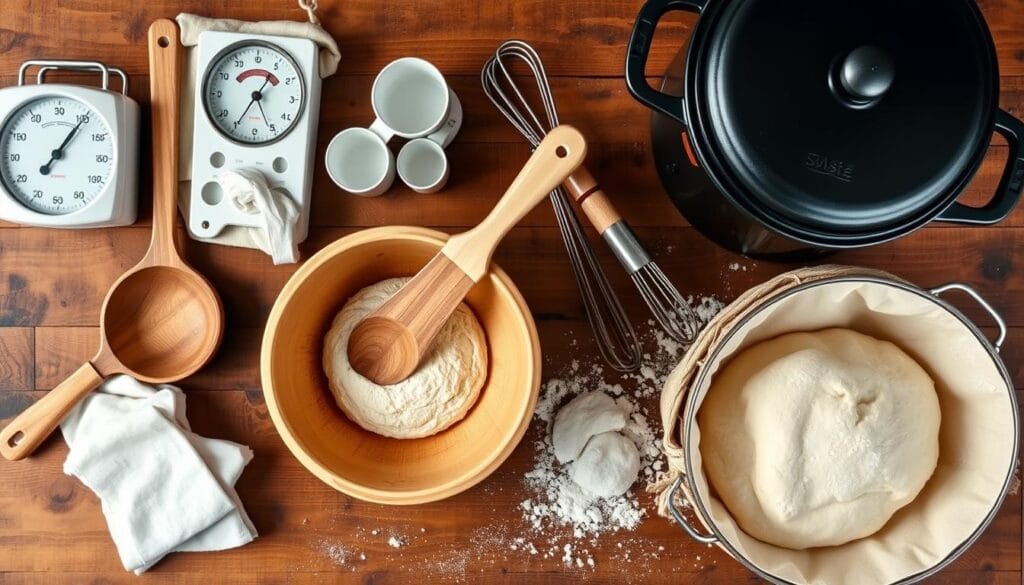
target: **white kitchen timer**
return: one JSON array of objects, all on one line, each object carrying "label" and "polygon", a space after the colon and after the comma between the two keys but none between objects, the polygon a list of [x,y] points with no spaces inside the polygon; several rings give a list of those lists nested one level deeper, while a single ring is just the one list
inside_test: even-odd
[{"label": "white kitchen timer", "polygon": [[304,240],[308,232],[309,208],[320,99],[321,81],[318,68],[318,49],[311,40],[301,38],[206,31],[200,34],[197,49],[189,231],[198,238],[214,238],[227,226],[259,227],[262,223],[257,215],[227,199],[215,177],[222,170],[245,168],[261,171],[269,185],[292,198],[300,210],[294,236],[297,242]]}]

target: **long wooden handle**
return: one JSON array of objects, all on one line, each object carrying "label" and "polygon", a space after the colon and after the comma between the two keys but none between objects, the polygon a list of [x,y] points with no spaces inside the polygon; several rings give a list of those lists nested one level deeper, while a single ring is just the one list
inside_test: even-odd
[{"label": "long wooden handle", "polygon": [[181,263],[177,250],[177,232],[176,228],[179,120],[180,75],[182,52],[177,24],[173,20],[159,19],[152,23],[148,32],[153,153],[153,201],[152,240],[146,258],[152,263],[164,265]]},{"label": "long wooden handle", "polygon": [[582,163],[586,155],[586,143],[582,135],[573,127],[562,124],[548,133],[489,215],[476,227],[468,231],[451,237],[441,252],[475,282],[479,281],[486,273],[495,248],[508,231]]},{"label": "long wooden handle", "polygon": [[32,454],[41,443],[53,432],[70,410],[88,394],[102,383],[103,379],[90,362],[86,362],[62,383],[41,398],[20,414],[0,432],[0,455],[9,460],[19,460]]},{"label": "long wooden handle", "polygon": [[581,166],[565,180],[564,185],[569,194],[580,206],[600,235],[609,228],[623,219],[602,189],[598,185],[596,180],[586,167]]}]

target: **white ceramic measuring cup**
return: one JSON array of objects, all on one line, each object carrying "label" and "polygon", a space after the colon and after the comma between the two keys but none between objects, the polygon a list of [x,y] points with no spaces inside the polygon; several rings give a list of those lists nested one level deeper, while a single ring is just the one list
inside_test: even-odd
[{"label": "white ceramic measuring cup", "polygon": [[450,98],[450,106],[448,116],[444,124],[434,132],[426,137],[412,139],[401,148],[397,157],[397,173],[400,179],[415,192],[427,194],[436,192],[442,189],[448,180],[450,170],[448,158],[444,149],[451,143],[462,124],[463,116],[461,103],[453,91],[449,90]]},{"label": "white ceramic measuring cup", "polygon": [[354,195],[376,196],[388,191],[396,174],[396,161],[386,144],[395,136],[410,139],[401,149],[398,156],[397,175],[413,190],[420,193],[434,193],[443,187],[449,175],[449,164],[444,148],[450,144],[461,127],[463,120],[462,104],[435,66],[425,60],[410,57],[393,61],[380,72],[374,82],[371,94],[372,107],[377,117],[369,128],[349,128],[336,135],[327,148],[325,164],[329,175],[338,186]]},{"label": "white ceramic measuring cup", "polygon": [[370,128],[387,142],[395,135],[409,139],[426,136],[440,129],[447,121],[451,103],[451,92],[442,74],[433,64],[420,58],[408,57],[393,61],[383,68],[375,79],[371,93],[371,104],[377,118]]},{"label": "white ceramic measuring cup", "polygon": [[383,139],[370,129],[354,127],[344,130],[335,136],[328,145],[325,156],[325,167],[330,177],[338,186],[352,194],[368,197],[381,195],[391,187],[396,173],[396,163],[395,158]]},{"label": "white ceramic measuring cup", "polygon": [[415,192],[427,194],[439,191],[447,181],[449,174],[449,163],[443,147],[436,142],[428,138],[418,138],[410,141],[403,146],[397,157],[397,173],[404,183]]}]

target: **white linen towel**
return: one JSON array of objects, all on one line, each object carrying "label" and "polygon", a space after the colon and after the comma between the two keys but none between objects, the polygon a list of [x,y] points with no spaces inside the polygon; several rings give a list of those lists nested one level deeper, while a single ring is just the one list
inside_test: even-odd
[{"label": "white linen towel", "polygon": [[85,398],[61,423],[61,429],[70,451],[63,467],[66,474],[77,477],[97,495],[124,569],[140,575],[170,552],[222,550],[242,546],[258,536],[233,487],[252,456],[250,448],[229,441],[205,438],[192,433],[186,417],[184,393],[174,386],[164,385],[154,388],[127,376],[115,376]]},{"label": "white linen towel", "polygon": [[265,177],[260,171],[253,169],[236,169],[221,171],[216,178],[217,182],[230,200],[243,211],[258,215],[262,223],[262,229],[250,231],[250,235],[259,248],[270,255],[275,265],[298,262],[299,256],[294,227],[299,217],[299,208],[291,198],[277,190],[270,187]]}]

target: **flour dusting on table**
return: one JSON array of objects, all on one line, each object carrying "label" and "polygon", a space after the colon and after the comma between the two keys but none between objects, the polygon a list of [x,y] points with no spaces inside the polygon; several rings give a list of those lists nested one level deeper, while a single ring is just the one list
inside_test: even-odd
[{"label": "flour dusting on table", "polygon": [[[654,508],[653,498],[645,492],[644,486],[666,472],[661,454],[658,403],[663,382],[685,353],[686,347],[665,335],[652,320],[640,325],[637,332],[645,350],[642,369],[625,375],[604,366],[596,352],[579,351],[591,357],[574,360],[542,384],[533,427],[533,465],[521,475],[526,497],[513,504],[519,514],[511,516],[500,504],[479,511],[481,524],[466,537],[426,540],[426,529],[411,519],[389,526],[330,527],[332,534],[346,533],[339,543],[322,537],[316,542],[319,553],[337,567],[361,572],[382,563],[416,574],[442,575],[450,583],[474,583],[474,572],[503,568],[516,555],[519,562],[553,565],[575,571],[594,571],[603,560],[626,568],[639,579],[653,571],[654,562],[666,554],[664,542],[636,531]],[[600,390],[612,398],[629,416],[622,433],[634,441],[641,456],[641,475],[627,495],[602,499],[586,493],[569,478],[568,467],[556,462],[550,436],[551,425],[558,410],[580,393]],[[722,308],[722,303],[711,297],[690,301],[703,324]],[[505,485],[500,482],[485,482],[476,488],[497,501],[508,501]],[[579,342],[569,333],[568,347],[580,347]],[[697,556],[692,569],[704,566]],[[679,565],[672,570],[687,570],[689,566]]]},{"label": "flour dusting on table", "polygon": [[[647,505],[639,499],[644,485],[658,479],[666,471],[661,457],[660,432],[657,426],[657,399],[666,379],[683,355],[686,348],[663,333],[653,321],[647,321],[647,333],[641,335],[644,346],[654,346],[653,352],[644,354],[642,367],[638,372],[623,374],[610,370],[595,360],[585,363],[575,360],[563,371],[543,384],[534,417],[544,426],[544,431],[534,443],[534,466],[523,476],[530,495],[519,504],[530,532],[514,541],[515,550],[523,549],[545,557],[558,556],[566,566],[593,567],[596,563],[589,550],[579,543],[595,542],[600,535],[635,530],[647,515]],[[560,407],[582,392],[600,391],[614,398],[619,406],[630,415],[623,433],[635,442],[641,457],[641,475],[630,492],[622,496],[605,498],[592,496],[573,482],[566,467],[557,462],[550,434],[551,424]],[[689,299],[703,325],[720,311],[724,304],[712,297],[705,297],[697,301]],[[549,549],[537,548],[536,539],[546,543]]]}]

